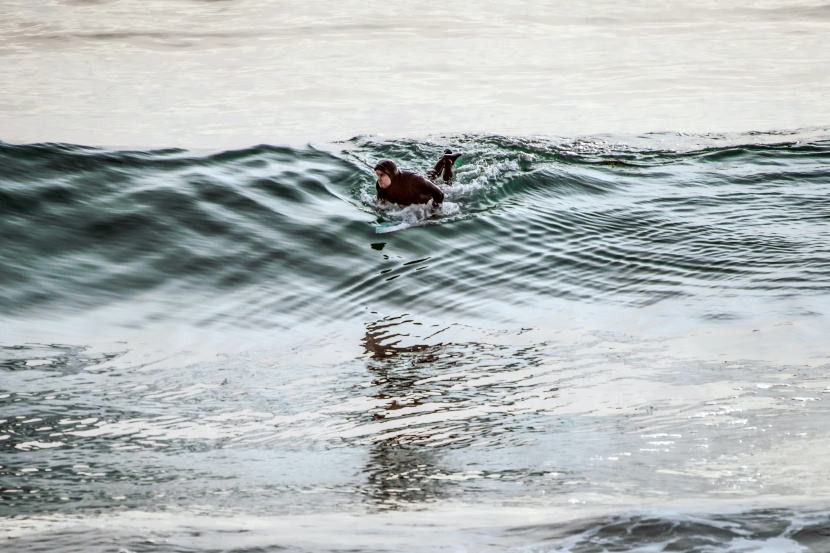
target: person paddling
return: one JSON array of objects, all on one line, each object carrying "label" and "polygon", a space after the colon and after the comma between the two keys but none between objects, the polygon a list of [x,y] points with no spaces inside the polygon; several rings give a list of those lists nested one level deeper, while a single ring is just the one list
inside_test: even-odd
[{"label": "person paddling", "polygon": [[376,191],[378,200],[390,202],[404,206],[415,204],[425,204],[432,199],[433,207],[439,208],[444,199],[444,193],[434,184],[422,176],[414,172],[405,170],[399,170],[393,161],[386,158],[377,163],[374,168],[377,176]]}]

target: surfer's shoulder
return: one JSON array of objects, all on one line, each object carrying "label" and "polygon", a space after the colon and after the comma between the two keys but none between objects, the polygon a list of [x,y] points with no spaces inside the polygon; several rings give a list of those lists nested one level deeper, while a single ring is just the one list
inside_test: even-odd
[{"label": "surfer's shoulder", "polygon": [[405,182],[430,182],[427,178],[420,174],[414,171],[406,170],[400,170],[400,179]]}]

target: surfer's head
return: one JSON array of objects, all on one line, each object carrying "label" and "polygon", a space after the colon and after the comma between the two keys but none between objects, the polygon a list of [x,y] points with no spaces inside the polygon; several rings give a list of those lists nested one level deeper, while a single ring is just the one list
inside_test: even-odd
[{"label": "surfer's head", "polygon": [[394,162],[388,159],[383,159],[377,163],[374,169],[378,178],[378,185],[382,188],[386,188],[391,185],[392,178],[399,172]]}]

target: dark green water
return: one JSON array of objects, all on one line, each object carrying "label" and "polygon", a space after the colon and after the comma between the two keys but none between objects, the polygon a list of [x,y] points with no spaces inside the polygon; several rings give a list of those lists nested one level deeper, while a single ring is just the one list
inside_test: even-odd
[{"label": "dark green water", "polygon": [[193,323],[229,319],[238,325],[293,325],[299,320],[331,320],[360,313],[365,307],[407,310],[414,302],[429,315],[449,311],[485,318],[498,309],[508,319],[521,320],[521,307],[555,299],[645,306],[669,298],[685,298],[698,317],[739,317],[704,304],[714,294],[770,298],[826,294],[830,288],[830,251],[828,247],[827,142],[755,145],[751,143],[686,151],[640,150],[598,142],[556,144],[526,139],[475,136],[454,139],[454,145],[465,152],[442,214],[435,218],[419,208],[381,212],[374,204],[371,166],[384,156],[424,172],[443,146],[413,142],[377,143],[359,140],[345,144],[343,153],[264,146],[198,157],[186,151],[117,152],[62,145],[2,146],[0,249],[4,283],[0,308],[9,315],[26,317],[29,312],[83,310],[169,288],[179,295],[234,297],[218,312],[192,305],[182,316]]}]

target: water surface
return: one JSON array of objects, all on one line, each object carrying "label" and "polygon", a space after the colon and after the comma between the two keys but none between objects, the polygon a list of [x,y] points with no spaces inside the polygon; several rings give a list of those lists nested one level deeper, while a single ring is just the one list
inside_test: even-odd
[{"label": "water surface", "polygon": [[[65,145],[2,145],[2,266],[5,274],[0,437],[3,529],[9,550],[163,551],[356,550],[492,550],[595,551],[599,547],[633,550],[740,551],[821,551],[826,537],[827,370],[828,244],[827,141],[809,133],[684,137],[664,134],[620,140],[557,140],[470,134],[429,141],[358,138],[321,149],[262,146],[207,155],[176,149],[124,151]],[[372,161],[390,156],[402,166],[424,171],[447,144],[464,152],[442,210],[380,208],[373,199]]]},{"label": "water surface", "polygon": [[392,137],[420,137],[436,133],[576,136],[609,133],[683,132],[688,133],[775,131],[830,125],[830,104],[826,90],[830,28],[827,6],[821,3],[748,0],[733,2],[568,2],[498,2],[479,0],[458,5],[441,2],[321,1],[310,3],[244,0],[159,2],[50,0],[36,3],[8,0],[0,9],[0,121],[4,140],[16,142],[55,141],[112,147],[239,148],[261,143],[299,145],[380,133]]}]

